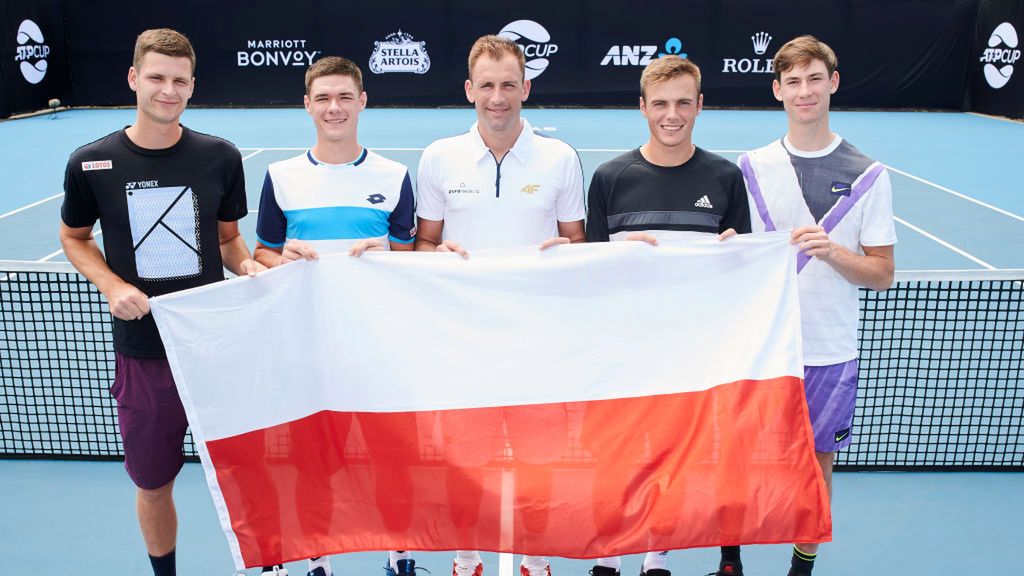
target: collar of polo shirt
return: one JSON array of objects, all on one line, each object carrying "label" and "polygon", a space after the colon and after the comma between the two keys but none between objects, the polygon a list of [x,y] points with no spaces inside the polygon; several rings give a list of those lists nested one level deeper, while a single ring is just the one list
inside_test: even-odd
[{"label": "collar of polo shirt", "polygon": [[[525,118],[521,118],[522,129],[515,143],[509,152],[518,161],[524,165],[528,162],[530,154],[533,148],[533,138],[536,136],[531,125]],[[478,162],[486,157],[491,158],[490,151],[484,142],[480,134],[477,121],[469,128],[473,144],[476,150],[475,159]]]}]

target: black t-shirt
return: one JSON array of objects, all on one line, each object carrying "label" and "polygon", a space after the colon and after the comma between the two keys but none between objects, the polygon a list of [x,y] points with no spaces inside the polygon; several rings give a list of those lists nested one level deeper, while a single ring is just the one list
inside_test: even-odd
[{"label": "black t-shirt", "polygon": [[[79,148],[69,158],[65,176],[65,194],[61,215],[65,224],[72,228],[91,227],[99,219],[106,261],[114,273],[150,297],[224,280],[217,221],[235,221],[247,215],[243,168],[239,150],[225,140],[183,128],[181,138],[173,147],[158,150],[144,149],[134,144],[122,130]],[[146,315],[141,320],[125,321],[113,318],[114,349],[126,355],[151,358],[165,357],[165,352],[152,315]]]},{"label": "black t-shirt", "polygon": [[688,231],[720,233],[732,227],[738,234],[751,232],[747,197],[741,171],[736,165],[716,155],[697,147],[690,160],[680,166],[664,167],[655,165],[646,160],[637,148],[599,166],[592,178],[588,194],[588,212],[586,235],[588,242],[607,241],[614,235],[637,231]]}]

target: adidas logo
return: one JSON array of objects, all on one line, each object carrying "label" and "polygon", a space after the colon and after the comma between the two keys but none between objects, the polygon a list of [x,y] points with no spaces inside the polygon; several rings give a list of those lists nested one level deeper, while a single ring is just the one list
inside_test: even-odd
[{"label": "adidas logo", "polygon": [[710,201],[705,194],[702,198],[697,201],[694,205],[695,207],[712,209],[710,208],[714,208]]}]

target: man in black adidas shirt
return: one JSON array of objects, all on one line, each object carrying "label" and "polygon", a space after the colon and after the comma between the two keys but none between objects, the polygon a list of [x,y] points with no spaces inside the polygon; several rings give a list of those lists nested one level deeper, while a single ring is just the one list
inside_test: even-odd
[{"label": "man in black adidas shirt", "polygon": [[[746,191],[741,171],[732,162],[694,146],[691,131],[703,105],[699,68],[688,60],[671,55],[659,58],[646,67],[641,78],[640,109],[649,124],[650,136],[647,143],[601,165],[593,175],[588,194],[587,241],[641,240],[657,246],[658,240],[698,233],[712,233],[723,239],[738,233],[749,233],[751,228]],[[631,434],[629,440],[607,422],[614,422],[618,415],[604,412],[601,406],[591,406],[585,414],[581,441],[599,463],[606,459],[606,446],[615,448],[625,441],[634,441],[637,455],[645,453],[644,434]],[[623,526],[623,511],[614,507],[594,506],[595,521],[603,533],[612,533],[630,528]],[[641,576],[670,576],[665,552],[648,552],[641,568]],[[621,561],[618,557],[598,558],[591,574],[595,576],[620,576]],[[652,453],[675,445],[679,439],[650,436],[647,447]],[[621,481],[614,473],[598,477],[595,494]],[[739,553],[739,547],[722,547],[723,557]],[[670,530],[674,527],[653,526],[651,531]]]},{"label": "man in black adidas shirt", "polygon": [[702,108],[703,96],[700,92],[700,72],[696,65],[677,56],[665,56],[654,61],[644,70],[641,80],[640,108],[649,125],[650,137],[647,143],[601,165],[594,173],[588,193],[588,212],[586,235],[588,242],[616,240],[631,239],[650,239],[673,236],[680,232],[701,232],[721,234],[731,229],[737,233],[750,233],[750,218],[742,174],[732,162],[694,146],[691,139],[694,123]]},{"label": "man in black adidas shirt", "polygon": [[[172,497],[173,481],[183,463],[182,448],[187,422],[148,303],[149,297],[223,280],[225,266],[234,273],[253,275],[264,267],[252,260],[236,224],[247,212],[242,163],[238,150],[226,140],[191,131],[178,123],[194,87],[195,54],[188,39],[171,29],[148,30],[139,35],[127,81],[137,97],[136,123],[76,150],[70,157],[65,174],[65,196],[62,208],[61,243],[69,261],[105,295],[114,318],[115,379],[110,392],[116,397],[127,472],[138,487],[137,514],[155,575],[160,576],[175,574],[176,515]],[[103,233],[104,253],[99,249],[91,230],[98,219]]]}]

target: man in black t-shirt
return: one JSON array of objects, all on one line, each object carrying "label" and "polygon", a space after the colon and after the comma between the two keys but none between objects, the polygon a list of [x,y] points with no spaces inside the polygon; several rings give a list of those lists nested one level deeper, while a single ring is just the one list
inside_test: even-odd
[{"label": "man in black t-shirt", "polygon": [[[247,212],[242,163],[238,150],[228,141],[189,130],[178,123],[194,87],[195,54],[187,38],[171,29],[146,30],[138,38],[127,82],[138,98],[136,123],[76,150],[67,162],[60,240],[69,261],[105,295],[114,318],[115,378],[111,391],[118,403],[118,417],[125,453],[125,469],[138,487],[137,513],[155,576],[175,574],[176,516],[172,496],[173,481],[183,463],[182,448],[187,422],[149,306],[148,297],[224,280],[224,266],[236,274],[253,275],[264,267],[252,260],[236,224]],[[98,219],[103,233],[104,253],[99,249],[91,230]]]},{"label": "man in black t-shirt", "polygon": [[[699,67],[687,60],[670,54],[654,61],[645,68],[641,78],[640,109],[649,124],[649,142],[603,164],[594,172],[588,194],[587,241],[642,240],[656,246],[659,240],[699,233],[712,233],[722,240],[738,233],[749,233],[751,228],[746,191],[741,171],[731,162],[692,144],[692,129],[703,105]],[[671,436],[642,433],[623,436],[618,428],[607,425],[619,416],[598,403],[585,412],[581,442],[607,472],[595,481],[594,494],[626,490],[628,478],[614,472],[632,463],[611,460],[611,454],[619,453],[622,442],[632,442],[638,459],[648,450],[653,461],[677,447],[684,435],[685,424],[695,420],[692,415],[680,414],[681,427]],[[594,505],[594,516],[600,533],[609,535],[632,528],[623,526],[625,514],[620,508]],[[641,568],[641,576],[670,576],[665,552],[648,552]],[[598,558],[592,576],[620,576],[620,558]],[[682,508],[683,495],[679,489],[659,494],[660,506]],[[727,540],[734,514],[719,514],[719,529]],[[739,554],[738,546],[722,547],[723,558]],[[651,526],[652,533],[671,533],[676,526]],[[719,454],[720,458],[741,457],[735,454]],[[738,483],[743,479],[727,479]]]}]

